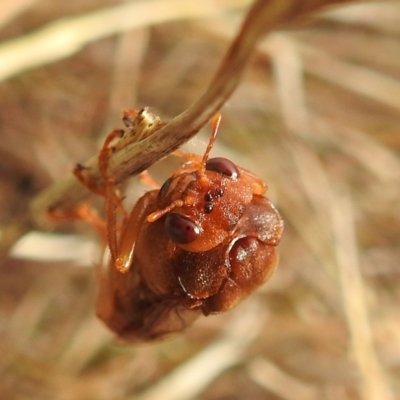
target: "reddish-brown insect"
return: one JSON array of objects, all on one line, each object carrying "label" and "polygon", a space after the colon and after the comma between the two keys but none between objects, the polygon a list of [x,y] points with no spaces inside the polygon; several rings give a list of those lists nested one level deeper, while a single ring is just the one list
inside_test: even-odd
[{"label": "reddish-brown insect", "polygon": [[[258,177],[225,158],[209,158],[220,120],[219,115],[213,119],[212,136],[203,157],[190,154],[178,153],[186,162],[158,189],[147,192],[139,199],[131,212],[123,217],[122,228],[117,228],[116,213],[124,215],[120,197],[115,189],[113,178],[107,172],[111,141],[118,136],[123,136],[121,131],[112,131],[99,154],[99,167],[105,181],[105,189],[99,190],[85,180],[82,167],[77,167],[75,173],[82,182],[92,190],[105,196],[107,215],[107,238],[111,255],[111,262],[106,268],[102,267],[99,272],[99,291],[96,314],[120,337],[133,342],[154,340],[181,331],[199,316],[228,311],[268,279],[275,268],[278,260],[276,248],[283,230],[283,223],[276,209],[264,195],[267,187]],[[159,125],[159,119],[153,126],[154,116],[146,109],[139,112],[133,111],[125,114],[124,120],[135,140],[141,140],[139,131],[144,131],[146,136],[153,133]]]}]

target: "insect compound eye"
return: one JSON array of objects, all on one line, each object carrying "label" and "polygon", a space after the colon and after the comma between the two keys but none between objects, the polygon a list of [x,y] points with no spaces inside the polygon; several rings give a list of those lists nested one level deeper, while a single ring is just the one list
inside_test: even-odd
[{"label": "insect compound eye", "polygon": [[188,219],[176,213],[171,213],[166,216],[164,226],[165,230],[169,237],[175,242],[181,244],[188,244],[193,242],[197,238],[200,233],[199,227],[194,223]]},{"label": "insect compound eye", "polygon": [[172,177],[168,179],[167,179],[162,186],[159,192],[159,196],[162,197],[164,197],[167,193],[172,181]]},{"label": "insect compound eye", "polygon": [[225,158],[219,157],[215,157],[217,158],[212,158],[207,161],[206,166],[206,170],[214,171],[223,174],[232,178],[235,179],[239,176],[239,172],[235,164],[229,160]]}]

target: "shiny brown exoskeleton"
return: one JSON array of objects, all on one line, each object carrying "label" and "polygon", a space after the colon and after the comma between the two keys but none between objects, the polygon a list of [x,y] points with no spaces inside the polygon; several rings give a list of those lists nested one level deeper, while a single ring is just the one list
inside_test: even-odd
[{"label": "shiny brown exoskeleton", "polygon": [[[111,254],[111,263],[105,268],[100,268],[97,313],[107,326],[120,337],[133,342],[154,340],[181,331],[199,316],[223,312],[232,308],[268,279],[276,266],[278,258],[276,248],[282,234],[283,224],[281,217],[270,201],[264,195],[267,186],[255,175],[224,158],[209,158],[209,153],[214,143],[220,119],[219,115],[214,120],[211,140],[203,157],[190,154],[178,153],[187,161],[158,189],[147,192],[139,199],[130,214],[126,214],[121,228],[117,229],[115,215],[121,207],[121,199],[115,190],[113,180],[106,172],[111,140],[122,132],[116,130],[109,136],[99,155],[99,166],[106,185],[103,194],[106,200],[107,218],[107,236]],[[139,112],[130,112],[129,127],[140,125],[141,119],[150,111],[146,109]],[[75,171],[80,180],[93,189],[83,177],[83,167],[79,166]]]}]

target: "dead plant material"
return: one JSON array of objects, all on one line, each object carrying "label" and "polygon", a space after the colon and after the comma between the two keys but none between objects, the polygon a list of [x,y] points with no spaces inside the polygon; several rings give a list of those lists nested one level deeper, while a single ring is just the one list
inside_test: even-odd
[{"label": "dead plant material", "polygon": [[[304,1],[300,4],[296,1],[273,1],[257,0],[249,11],[240,30],[230,46],[206,92],[185,111],[170,121],[162,128],[145,140],[133,143],[114,153],[110,160],[109,171],[115,178],[117,184],[141,172],[159,160],[170,154],[200,131],[222,107],[232,94],[239,83],[244,70],[250,59],[258,42],[267,34],[278,28],[289,27],[310,14],[328,6],[348,2],[344,0],[316,0]],[[47,211],[73,205],[84,198],[88,194],[71,175],[66,179],[57,183],[42,193],[33,201],[31,211],[35,219],[42,217]],[[101,179],[97,164],[97,156],[84,163],[89,179],[97,182]]]},{"label": "dead plant material", "polygon": [[[29,224],[32,202],[36,202],[38,220],[50,205],[73,206],[88,194],[69,175],[74,165],[97,153],[107,133],[121,123],[119,116],[123,109],[149,106],[167,122],[201,98],[240,25],[247,0],[140,0],[121,3],[117,0],[71,0],[67,2],[6,0],[0,28],[0,69],[4,65],[1,50],[19,38],[25,43],[51,24],[67,29],[74,20],[87,21],[90,15],[104,16],[122,4],[139,7],[144,14],[125,23],[135,27],[132,33],[115,20],[113,33],[87,41],[90,34],[98,35],[108,27],[97,25],[68,38],[82,43],[64,58],[42,59],[0,82],[0,243],[13,251],[0,253],[0,397],[9,400],[131,399],[260,400],[392,400],[400,398],[400,275],[399,271],[400,215],[400,120],[399,111],[400,53],[399,29],[400,3],[395,1],[358,2],[321,13],[312,13],[312,25],[304,8],[304,18],[291,18],[287,24],[267,25],[247,62],[246,72],[221,110],[223,119],[212,155],[225,157],[258,174],[269,186],[269,195],[285,220],[285,234],[280,244],[279,267],[268,284],[229,313],[202,319],[175,338],[150,345],[128,346],[119,343],[94,315],[95,282],[92,265],[98,260],[98,237],[91,227],[81,224],[58,224],[54,231],[38,232]],[[150,167],[151,176],[160,184],[179,167],[179,160],[172,155]],[[208,119],[228,91],[214,81],[212,108],[204,104],[194,120],[198,127],[205,109]],[[127,208],[148,188],[129,178],[122,186]],[[202,155],[209,135],[208,126],[182,149]],[[167,4],[196,4],[191,9],[175,8],[166,15]],[[121,183],[141,166],[124,166]],[[150,138],[129,147],[131,154],[151,142]],[[223,71],[226,85],[235,74],[228,65]],[[115,170],[124,156],[125,148],[114,159]],[[101,210],[102,198],[92,197],[93,206]],[[293,28],[280,30],[264,36],[275,26]],[[151,159],[162,157],[153,146]],[[168,143],[173,149],[175,137],[172,133]],[[312,3],[298,1],[297,7]],[[318,10],[316,1],[309,9]]]}]

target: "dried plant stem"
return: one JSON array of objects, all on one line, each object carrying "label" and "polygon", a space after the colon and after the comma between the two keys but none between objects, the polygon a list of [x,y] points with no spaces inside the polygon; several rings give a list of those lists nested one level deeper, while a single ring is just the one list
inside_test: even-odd
[{"label": "dried plant stem", "polygon": [[124,2],[116,6],[97,10],[78,16],[56,20],[33,32],[8,41],[0,45],[0,80],[4,80],[29,69],[41,66],[71,56],[87,45],[100,39],[132,29],[181,19],[198,18],[213,15],[219,12],[244,7],[250,0],[204,0],[200,2],[196,0],[145,0],[139,1]]},{"label": "dried plant stem", "polygon": [[394,397],[376,351],[370,322],[368,306],[365,290],[366,286],[361,275],[357,249],[355,226],[355,218],[352,203],[349,195],[345,192],[338,195],[332,213],[334,224],[336,258],[339,271],[343,302],[351,338],[352,352],[360,372],[360,389],[363,400],[393,400]]},{"label": "dried plant stem", "polygon": [[[172,120],[161,129],[145,140],[131,144],[117,152],[110,158],[110,171],[115,177],[117,183],[121,183],[129,177],[142,171],[174,151],[191,138],[204,126],[223,105],[236,88],[253,51],[259,40],[274,29],[290,26],[297,23],[299,19],[326,6],[336,4],[349,2],[346,0],[308,0],[301,1],[257,0],[249,11],[241,29],[229,48],[215,76],[204,95],[197,100],[192,106]],[[70,207],[83,199],[88,194],[71,175],[63,181],[58,182],[43,192],[33,201],[31,210],[36,222],[40,220],[49,208],[57,208]],[[97,157],[93,157],[85,164],[88,169],[88,176],[95,181],[101,180],[97,166]]]}]

